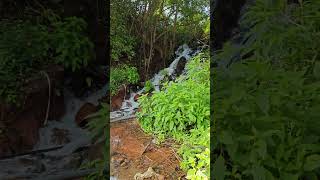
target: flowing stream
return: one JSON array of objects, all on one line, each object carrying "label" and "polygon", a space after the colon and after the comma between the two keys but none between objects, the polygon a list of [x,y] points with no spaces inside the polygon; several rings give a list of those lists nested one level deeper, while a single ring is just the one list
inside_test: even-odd
[{"label": "flowing stream", "polygon": [[[86,162],[88,153],[86,155],[83,151],[75,152],[78,148],[89,146],[91,143],[89,132],[81,128],[76,124],[75,119],[76,114],[81,107],[88,102],[98,106],[98,100],[106,95],[108,86],[106,84],[104,87],[85,98],[77,98],[69,91],[65,88],[64,96],[66,107],[66,113],[60,121],[48,121],[47,125],[41,128],[39,134],[40,138],[33,150],[52,148],[59,146],[62,146],[62,148],[52,151],[45,152],[37,154],[18,156],[14,158],[0,160],[0,165],[1,169],[0,174],[0,179],[10,179],[10,177],[19,177],[23,179],[40,179],[45,176],[50,175],[54,175],[64,171],[71,170],[69,171],[77,170],[82,162]],[[57,137],[54,133],[60,130],[61,137]]]},{"label": "flowing stream", "polygon": [[[167,76],[171,77],[171,79],[175,79],[175,71],[176,73],[178,63],[182,60],[184,60],[188,62],[191,58],[192,57],[201,51],[200,49],[195,51],[189,48],[188,44],[184,44],[177,49],[175,53],[176,57],[172,63],[166,68],[155,74],[153,78],[150,80],[155,89],[155,91],[160,91],[160,89],[161,81]],[[139,106],[139,103],[134,100],[136,95],[139,95],[145,92],[145,88],[142,88],[142,89],[136,92],[131,92],[130,97],[129,99],[125,99],[122,104],[122,106],[120,110],[114,111],[110,113],[110,118],[112,119],[129,117],[135,113]],[[166,74],[162,73],[166,71]]]},{"label": "flowing stream", "polygon": [[[154,87],[155,92],[156,91],[161,91],[161,84],[163,80],[167,77],[168,77],[172,80],[176,79],[176,76],[178,76],[177,72],[178,64],[182,61],[186,61],[185,64],[194,56],[203,50],[200,48],[194,52],[191,48],[190,49],[188,45],[184,44],[177,49],[175,53],[176,57],[170,65],[166,68],[160,71],[156,74],[154,76],[150,81]],[[131,117],[136,111],[139,107],[139,103],[135,101],[135,96],[141,94],[145,92],[145,88],[143,88],[135,92],[131,92],[129,98],[124,100],[120,109],[121,110],[111,112],[110,115],[111,121],[114,119],[125,119]],[[116,180],[119,178],[114,176],[113,176],[109,178],[111,179],[109,180]],[[184,67],[182,74],[186,74],[186,68]]]},{"label": "flowing stream", "polygon": [[[89,132],[79,127],[75,122],[75,117],[80,108],[88,102],[98,106],[98,100],[106,95],[108,87],[106,84],[99,90],[91,94],[85,98],[78,98],[73,95],[74,94],[66,89],[64,91],[64,97],[66,105],[66,113],[59,122],[52,120],[48,122],[46,126],[41,128],[39,133],[40,138],[33,150],[61,147],[57,150],[27,155],[19,156],[12,158],[4,159],[0,160],[0,165],[1,169],[0,174],[0,180],[5,179],[40,179],[49,175],[54,175],[64,171],[75,171],[79,169],[80,164],[87,161],[88,154],[84,151],[77,151],[79,148],[91,145]],[[124,100],[121,109],[110,113],[110,119],[116,118],[130,116],[138,109],[139,103],[134,100],[134,98],[137,94],[141,94],[146,90],[143,88],[138,91],[130,93],[130,98]],[[179,61],[184,60],[189,61],[191,57],[200,52],[201,50],[192,51],[185,43],[184,45],[180,46],[175,53],[176,57],[169,67],[164,69],[171,78],[171,79],[175,79],[175,74]],[[161,81],[167,76],[161,71],[150,80],[155,88],[155,91],[160,91]],[[55,136],[55,132],[59,131],[62,135],[60,138]]]}]

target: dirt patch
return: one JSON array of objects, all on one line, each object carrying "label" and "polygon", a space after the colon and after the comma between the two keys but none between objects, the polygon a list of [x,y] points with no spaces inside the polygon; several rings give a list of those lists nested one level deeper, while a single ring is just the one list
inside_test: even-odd
[{"label": "dirt patch", "polygon": [[[177,179],[182,178],[186,175],[179,167],[180,162],[177,155],[175,151],[170,144],[173,143],[166,143],[166,145],[161,145],[159,146],[154,143],[152,136],[146,135],[141,128],[136,120],[134,119],[123,122],[112,123],[110,131],[111,165],[111,175],[117,177],[118,180],[129,180],[134,179],[134,176],[138,173],[143,173],[147,171],[150,167],[158,174],[165,179]],[[154,176],[153,179],[158,179],[159,177]],[[146,179],[152,179],[151,177]]]}]

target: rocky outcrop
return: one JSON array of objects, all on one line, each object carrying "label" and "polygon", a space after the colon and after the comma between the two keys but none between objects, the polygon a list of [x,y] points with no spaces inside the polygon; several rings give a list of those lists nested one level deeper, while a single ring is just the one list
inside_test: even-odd
[{"label": "rocky outcrop", "polygon": [[175,69],[174,75],[175,77],[179,77],[182,73],[185,68],[185,66],[187,62],[185,57],[181,57],[178,63],[177,64],[176,71]]},{"label": "rocky outcrop", "polygon": [[[21,106],[17,106],[12,104],[0,103],[0,125],[1,130],[0,141],[0,157],[6,155],[23,152],[32,148],[39,139],[39,130],[41,126],[43,126],[46,116],[49,98],[48,93],[49,87],[47,77],[38,73],[32,76],[26,81],[22,91],[25,95],[22,102],[20,100]],[[59,120],[65,112],[62,86],[64,75],[64,70],[59,66],[50,66],[44,70],[50,78],[51,86],[51,92],[49,113],[48,120]]]}]

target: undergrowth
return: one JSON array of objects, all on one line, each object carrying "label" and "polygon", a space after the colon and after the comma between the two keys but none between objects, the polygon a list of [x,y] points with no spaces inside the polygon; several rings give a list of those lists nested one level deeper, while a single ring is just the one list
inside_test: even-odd
[{"label": "undergrowth", "polygon": [[85,21],[79,18],[74,17],[70,17],[62,20],[52,21],[51,25],[45,24],[35,24],[28,20],[24,21],[20,20],[4,20],[0,21],[0,100],[8,103],[17,104],[19,97],[21,97],[23,93],[21,91],[24,81],[28,77],[33,73],[38,72],[43,69],[43,67],[49,64],[61,64],[67,69],[76,70],[87,65],[88,61],[93,58],[93,45],[85,35],[85,29],[87,25]]},{"label": "undergrowth", "polygon": [[109,166],[109,158],[108,160],[109,154],[109,124],[108,126],[109,118],[109,106],[103,103],[101,108],[97,113],[91,114],[89,118],[89,122],[86,127],[89,131],[92,139],[92,142],[95,143],[101,140],[105,142],[104,147],[105,151],[102,152],[103,158],[104,159],[98,159],[82,164],[81,168],[86,169],[95,169],[95,171],[84,178],[86,180],[106,180],[107,178]]},{"label": "undergrowth", "polygon": [[120,65],[120,66],[112,68],[110,74],[110,89],[111,95],[115,95],[120,87],[123,85],[132,84],[137,83],[139,80],[139,75],[136,67],[125,65]]},{"label": "undergrowth", "polygon": [[[288,180],[309,179],[320,179],[320,135],[319,130],[320,126],[319,117],[320,104],[319,59],[319,41],[315,41],[319,36],[320,25],[319,0],[305,0],[298,3],[289,3],[285,0],[273,1],[258,0],[249,7],[240,23],[251,28],[245,36],[247,41],[240,47],[240,62],[232,64],[229,68],[214,68],[213,73],[214,85],[213,103],[215,127],[213,149],[214,157],[213,173],[217,180],[234,179],[258,180],[263,179],[269,180],[276,179]],[[231,52],[238,52],[228,44],[214,59],[231,57]],[[250,51],[251,56],[247,56]]]},{"label": "undergrowth", "polygon": [[210,160],[209,156],[210,134],[209,130],[210,126],[210,99],[209,86],[210,84],[209,61],[207,52],[195,57],[187,63],[187,75],[181,76],[174,82],[167,83],[160,92],[155,92],[151,97],[147,95],[141,96],[139,100],[141,111],[138,115],[139,121],[145,132],[153,134],[157,136],[160,142],[167,138],[173,137],[181,145],[178,151],[182,158],[181,166],[187,173],[187,178],[192,179],[209,179]]}]

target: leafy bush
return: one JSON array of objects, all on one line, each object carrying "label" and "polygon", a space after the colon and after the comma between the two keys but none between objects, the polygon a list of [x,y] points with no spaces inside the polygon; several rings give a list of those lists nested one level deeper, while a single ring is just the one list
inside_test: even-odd
[{"label": "leafy bush", "polygon": [[0,100],[10,103],[17,103],[18,95],[21,94],[20,90],[24,79],[33,72],[37,72],[45,65],[52,63],[62,64],[67,68],[74,70],[86,65],[88,61],[92,56],[93,44],[83,35],[86,24],[82,19],[72,17],[67,19],[64,21],[55,21],[52,25],[54,29],[53,31],[49,33],[48,27],[40,24],[35,25],[28,21],[23,22],[19,20],[14,21],[4,20],[0,22]]},{"label": "leafy bush", "polygon": [[241,53],[243,56],[250,51],[254,53],[254,60],[263,61],[267,60],[278,66],[288,69],[293,69],[300,70],[307,67],[313,66],[316,59],[319,59],[319,50],[320,42],[314,40],[320,38],[319,30],[320,26],[319,20],[320,16],[319,5],[320,7],[320,1],[316,0],[307,0],[299,1],[299,4],[294,3],[290,3],[286,0],[273,1],[271,0],[258,0],[251,6],[250,6],[242,19],[241,24],[244,27],[252,27],[246,35],[245,38],[247,40],[242,48]]},{"label": "leafy bush", "polygon": [[18,96],[18,92],[20,87],[22,83],[21,78],[24,78],[25,74],[34,71],[34,68],[38,67],[47,62],[47,52],[49,48],[49,44],[48,40],[49,36],[46,30],[46,27],[39,25],[34,25],[29,22],[17,21],[9,22],[11,21],[1,21],[0,24],[0,96],[3,101],[12,103],[16,103]]},{"label": "leafy bush", "polygon": [[137,83],[139,80],[139,75],[136,67],[131,67],[127,65],[120,65],[122,66],[115,67],[111,69],[110,76],[110,87],[111,95],[115,95],[120,87],[120,86],[124,84]]},{"label": "leafy bush", "polygon": [[187,64],[187,76],[180,76],[176,81],[165,86],[163,90],[164,91],[156,92],[150,97],[146,95],[140,97],[139,100],[141,111],[138,116],[141,127],[148,133],[155,134],[161,140],[166,137],[173,137],[179,142],[183,142],[180,148],[179,152],[182,156],[183,160],[181,164],[182,168],[188,172],[188,178],[194,179],[196,177],[201,179],[198,175],[202,174],[203,178],[204,179],[209,177],[209,169],[210,165],[209,154],[209,139],[210,135],[209,131],[210,127],[210,96],[209,89],[210,85],[209,76],[210,78],[208,55],[206,54],[201,54],[197,56]]},{"label": "leafy bush", "polygon": [[150,80],[146,81],[144,88],[145,88],[145,92],[150,92],[155,89],[154,88],[154,87]]},{"label": "leafy bush", "polygon": [[[216,58],[231,58],[239,50],[243,62],[232,64],[229,69],[213,69],[214,89],[213,98],[214,108],[214,157],[214,174],[217,179],[291,179],[320,179],[320,155],[319,110],[320,92],[318,56],[319,52],[319,43],[313,40],[319,38],[319,20],[320,14],[318,10],[319,1],[313,0],[299,1],[299,5],[282,0],[278,1],[266,1],[258,0],[249,7],[247,12],[241,20],[241,24],[251,28],[245,35],[246,42],[237,50],[228,43]],[[244,56],[249,52],[253,52],[251,57]]]},{"label": "leafy bush", "polygon": [[[223,177],[239,179],[298,179],[308,174],[312,174],[311,178],[319,171],[320,165],[320,134],[318,130],[320,126],[319,120],[320,82],[315,82],[306,84],[302,72],[286,71],[282,69],[275,69],[267,63],[248,61],[247,63],[232,65],[230,69],[224,71],[220,70],[216,72],[214,104],[215,110],[214,117],[217,121],[215,152],[219,152],[215,166],[216,170],[215,174],[223,179]],[[225,169],[226,173],[223,176],[221,169]]]},{"label": "leafy bush", "polygon": [[183,143],[178,151],[178,152],[182,157],[183,161],[181,162],[181,166],[183,170],[187,171],[187,179],[200,180],[205,180],[209,179],[210,175],[210,139],[210,128],[197,128],[199,129],[194,129],[190,130],[190,135],[186,135],[184,138]]},{"label": "leafy bush", "polygon": [[109,128],[108,124],[109,120],[108,121],[109,113],[109,106],[105,104],[102,104],[102,108],[96,113],[92,114],[89,118],[90,118],[87,127],[91,134],[90,134],[94,142],[102,138],[105,143],[105,150],[103,153],[104,158],[103,159],[99,159],[83,164],[81,168],[92,168],[97,169],[97,171],[92,173],[86,177],[85,176],[85,180],[94,180],[98,179],[100,180],[107,179],[106,169],[108,169],[109,165],[108,157],[109,153],[108,151],[109,149],[109,141],[108,143],[109,135]]},{"label": "leafy bush", "polygon": [[135,55],[134,50],[134,48],[136,44],[136,37],[135,37],[129,33],[131,33],[128,27],[128,23],[125,18],[128,17],[128,13],[130,13],[130,9],[128,8],[133,8],[129,6],[130,2],[118,1],[112,1],[110,5],[111,5],[111,22],[110,33],[111,55],[111,59],[114,61],[119,61],[119,58],[125,55],[126,56],[130,59]]},{"label": "leafy bush", "polygon": [[65,21],[58,21],[53,23],[52,25],[54,29],[54,33],[50,36],[51,44],[55,51],[56,56],[54,58],[56,62],[63,65],[67,68],[71,68],[74,71],[82,67],[87,66],[88,62],[93,56],[93,45],[90,41],[88,37],[84,36],[84,31],[87,25],[85,21],[82,19],[74,17],[70,17],[65,19]]}]

